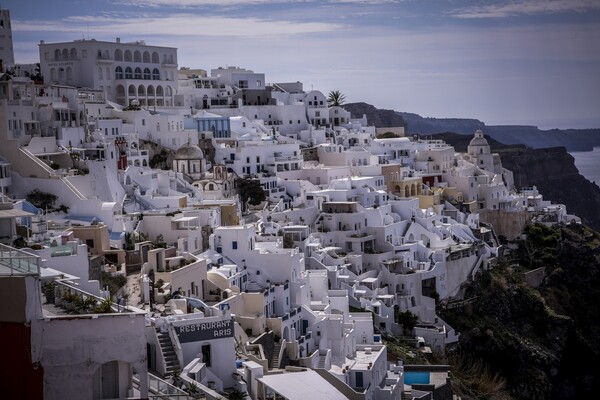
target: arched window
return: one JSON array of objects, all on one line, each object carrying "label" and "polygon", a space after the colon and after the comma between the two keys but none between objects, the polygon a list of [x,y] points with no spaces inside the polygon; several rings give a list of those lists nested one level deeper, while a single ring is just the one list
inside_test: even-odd
[{"label": "arched window", "polygon": [[143,62],[146,63],[150,63],[151,61],[151,57],[149,52],[148,51],[144,51],[143,56]]},{"label": "arched window", "polygon": [[137,67],[135,69],[134,75],[134,79],[142,79],[142,73],[141,68]]},{"label": "arched window", "polygon": [[62,59],[64,60],[68,60],[69,56],[69,50],[67,49],[63,49],[62,54]]},{"label": "arched window", "polygon": [[60,81],[64,81],[65,77],[65,72],[64,68],[60,67],[58,71],[58,80]]},{"label": "arched window", "polygon": [[171,97],[172,95],[172,90],[170,86],[167,86],[165,92],[166,96]]},{"label": "arched window", "polygon": [[142,61],[141,54],[137,49],[134,53],[134,58],[133,56],[134,62],[140,62]]},{"label": "arched window", "polygon": [[160,60],[159,56],[157,52],[153,52],[152,55],[152,63],[154,63],[158,64],[160,61]]},{"label": "arched window", "polygon": [[121,50],[120,49],[116,49],[114,53],[114,57],[115,61],[123,61],[123,54]]},{"label": "arched window", "polygon": [[144,86],[143,85],[139,85],[138,88],[138,96],[143,97],[145,97],[145,93],[146,91]]},{"label": "arched window", "polygon": [[152,79],[155,80],[160,80],[160,73],[158,69],[156,68],[154,68],[152,72]]},{"label": "arched window", "polygon": [[56,49],[54,53],[54,59],[56,60],[60,60],[61,58],[61,53],[59,49]]},{"label": "arched window", "polygon": [[136,89],[134,85],[130,85],[128,89],[128,95],[131,96],[136,96]]},{"label": "arched window", "polygon": [[125,70],[125,79],[132,79],[133,75],[132,73],[132,69],[130,67],[126,67]]},{"label": "arched window", "polygon": [[151,78],[151,73],[149,68],[144,68],[143,77],[143,79],[148,80],[152,79]]},{"label": "arched window", "polygon": [[148,85],[147,91],[147,95],[150,97],[154,97],[155,91],[153,86],[151,84],[149,87]]},{"label": "arched window", "polygon": [[115,79],[123,79],[123,70],[121,66],[117,66],[115,70]]},{"label": "arched window", "polygon": [[70,56],[73,60],[77,59],[77,50],[75,48],[71,48],[70,52]]},{"label": "arched window", "polygon": [[157,97],[163,97],[164,95],[163,87],[162,86],[158,86],[157,85],[156,92]]},{"label": "arched window", "polygon": [[129,62],[133,61],[132,60],[132,54],[130,50],[126,50],[124,54],[124,61]]},{"label": "arched window", "polygon": [[50,73],[50,79],[51,81],[55,81],[56,79],[56,70],[55,68],[51,68]]}]

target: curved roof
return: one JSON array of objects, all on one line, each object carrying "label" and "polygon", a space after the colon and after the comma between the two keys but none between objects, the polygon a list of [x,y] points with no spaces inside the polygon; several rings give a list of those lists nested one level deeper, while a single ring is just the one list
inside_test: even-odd
[{"label": "curved roof", "polygon": [[488,142],[485,138],[483,133],[479,128],[475,133],[475,134],[474,138],[470,141],[469,146],[489,146]]},{"label": "curved roof", "polygon": [[201,149],[197,146],[190,143],[186,143],[176,151],[175,159],[201,159],[205,157]]}]

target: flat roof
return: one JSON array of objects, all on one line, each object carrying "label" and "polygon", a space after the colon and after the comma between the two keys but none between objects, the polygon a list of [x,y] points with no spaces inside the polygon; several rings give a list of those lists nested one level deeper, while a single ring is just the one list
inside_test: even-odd
[{"label": "flat roof", "polygon": [[311,399],[348,400],[345,396],[326,380],[320,376],[317,372],[308,369],[308,371],[288,373],[264,376],[257,379],[287,399],[292,400],[296,399],[300,400]]},{"label": "flat roof", "polygon": [[9,209],[7,210],[0,210],[0,219],[10,218],[23,217],[29,217],[34,215],[32,213],[18,209]]}]

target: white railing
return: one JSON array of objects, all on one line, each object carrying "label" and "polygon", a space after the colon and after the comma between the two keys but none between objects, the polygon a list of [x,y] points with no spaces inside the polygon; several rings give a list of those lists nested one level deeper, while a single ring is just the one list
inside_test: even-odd
[{"label": "white railing", "polygon": [[24,147],[20,147],[20,151],[24,154],[40,167],[44,170],[44,172],[48,174],[48,177],[51,177],[56,176],[56,172],[34,154],[26,148]]},{"label": "white railing", "polygon": [[66,177],[61,178],[61,179],[65,184],[79,199],[84,200],[89,198],[81,193]]}]

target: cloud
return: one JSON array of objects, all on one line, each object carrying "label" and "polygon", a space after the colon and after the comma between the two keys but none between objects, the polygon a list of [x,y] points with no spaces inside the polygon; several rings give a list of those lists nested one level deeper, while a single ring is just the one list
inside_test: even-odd
[{"label": "cloud", "polygon": [[600,2],[596,0],[525,0],[523,1],[512,2],[501,4],[492,4],[480,6],[474,6],[458,10],[451,13],[454,17],[466,19],[497,18],[526,15],[547,14],[570,12],[582,12],[595,9],[600,9]]},{"label": "cloud", "polygon": [[[183,8],[203,6],[219,6],[221,7],[255,5],[272,5],[278,3],[323,3],[322,1],[312,0],[113,0],[113,2],[130,6],[149,7],[174,7]],[[382,4],[398,3],[403,0],[329,0],[324,2],[334,3],[369,4],[375,5]]]},{"label": "cloud", "polygon": [[268,4],[289,2],[291,0],[113,0],[114,3],[131,6],[148,7],[177,7],[182,8],[204,6],[238,6],[249,5]]},{"label": "cloud", "polygon": [[14,21],[12,31],[31,32],[41,32],[80,33],[88,31],[96,36],[105,37],[111,37],[116,34],[125,35],[154,37],[163,35],[172,36],[225,37],[282,37],[295,35],[334,32],[345,27],[338,23],[300,22],[281,20],[271,20],[252,17],[239,18],[215,16],[200,16],[192,14],[180,13],[159,16],[155,14],[142,15],[138,14],[126,15],[80,16],[67,17],[60,20]]}]

